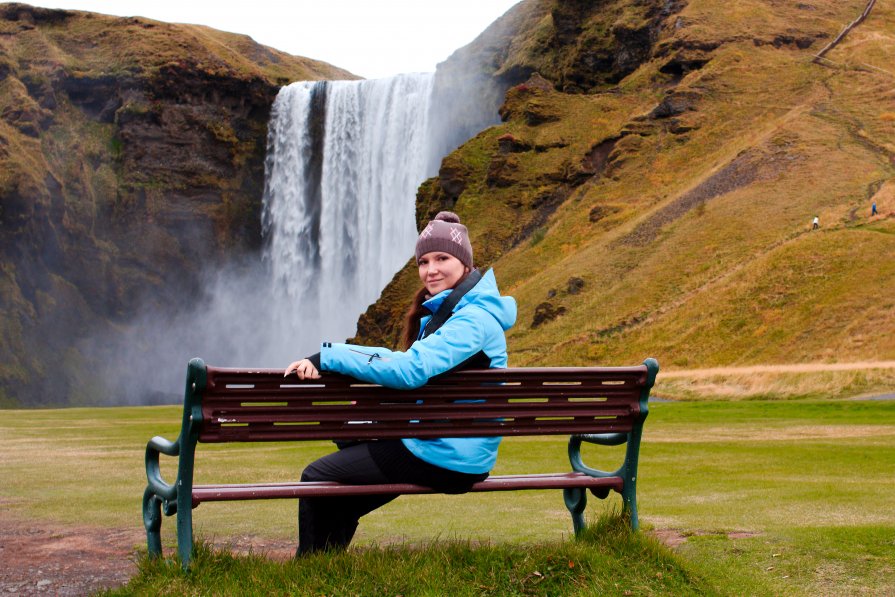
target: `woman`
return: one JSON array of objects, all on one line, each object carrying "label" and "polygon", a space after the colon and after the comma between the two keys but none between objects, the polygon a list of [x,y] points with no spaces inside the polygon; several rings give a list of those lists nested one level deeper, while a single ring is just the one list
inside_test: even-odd
[{"label": "woman", "polygon": [[[424,229],[417,240],[415,253],[423,286],[405,317],[404,352],[324,342],[319,353],[291,364],[284,374],[294,373],[301,379],[318,379],[321,371],[336,372],[395,389],[408,389],[422,386],[432,377],[461,367],[504,368],[507,362],[505,331],[514,324],[517,312],[514,298],[500,296],[492,270],[481,276],[473,267],[473,253],[466,228],[453,212],[440,212]],[[356,443],[311,463],[302,473],[301,481],[337,481],[352,484],[412,483],[428,486],[445,493],[461,493],[488,476],[496,457],[500,437],[384,440]],[[344,549],[350,544],[360,517],[396,498],[394,495],[299,499],[299,555],[325,549]]]}]

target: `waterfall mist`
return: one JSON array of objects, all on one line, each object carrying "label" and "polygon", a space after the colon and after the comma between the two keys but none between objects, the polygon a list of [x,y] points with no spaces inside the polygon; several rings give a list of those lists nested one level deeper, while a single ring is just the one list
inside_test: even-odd
[{"label": "waterfall mist", "polygon": [[[215,366],[279,368],[317,351],[322,340],[341,341],[355,334],[357,319],[412,256],[416,238],[415,201],[418,185],[436,173],[443,155],[498,118],[494,96],[465,86],[437,83],[435,74],[410,74],[386,79],[362,81],[298,82],[283,88],[275,101],[269,123],[262,219],[264,250],[201,273],[199,295],[184,298],[179,308],[154,304],[151,296],[130,323],[83,340],[76,345],[95,370],[79,375],[75,385],[86,386],[85,378],[101,378],[107,404],[179,402],[187,361],[196,355]],[[95,397],[98,387],[82,389]],[[72,401],[91,402],[83,397]]]}]

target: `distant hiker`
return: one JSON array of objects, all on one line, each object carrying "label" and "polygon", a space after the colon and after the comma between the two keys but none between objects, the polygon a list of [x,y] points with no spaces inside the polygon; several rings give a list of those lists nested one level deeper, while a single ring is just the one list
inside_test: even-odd
[{"label": "distant hiker", "polygon": [[872,204],[871,216],[874,216],[878,214],[876,201],[875,203],[875,200]]},{"label": "distant hiker", "polygon": [[816,214],[813,220],[813,222],[812,229],[815,230],[819,228],[819,218]]},{"label": "distant hiker", "polygon": [[[318,379],[321,372],[335,372],[398,390],[422,386],[434,376],[462,368],[504,368],[507,364],[505,331],[515,323],[517,310],[514,298],[500,295],[492,269],[482,275],[473,266],[473,253],[466,228],[454,212],[440,212],[421,232],[416,243],[415,255],[422,285],[404,319],[403,351],[326,342],[322,344],[320,352],[290,364],[284,373],[303,379]],[[444,493],[464,493],[475,483],[487,478],[496,461],[499,438],[451,437],[437,439],[401,439],[353,442],[339,446],[340,450],[318,459],[303,470],[301,481],[332,481],[356,484],[384,484],[409,483],[427,486]],[[351,543],[361,517],[398,497],[393,494],[299,499],[299,531],[297,556],[329,549],[344,550]]]}]

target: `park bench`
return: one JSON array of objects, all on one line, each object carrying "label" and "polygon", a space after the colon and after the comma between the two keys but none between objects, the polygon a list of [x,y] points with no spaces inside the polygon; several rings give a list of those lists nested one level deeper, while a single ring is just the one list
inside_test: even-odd
[{"label": "park bench", "polygon": [[[193,543],[192,510],[203,502],[262,499],[381,494],[433,494],[429,487],[405,484],[355,486],[328,482],[193,485],[196,443],[504,436],[570,435],[568,450],[572,471],[549,474],[523,474],[492,476],[472,487],[471,492],[561,488],[577,534],[583,529],[587,490],[602,498],[612,490],[620,493],[633,528],[637,529],[636,483],[639,448],[650,390],[659,368],[654,358],[634,367],[524,368],[469,370],[439,376],[416,390],[395,390],[340,375],[324,373],[321,379],[300,381],[294,376],[284,378],[281,370],[259,370],[207,367],[201,359],[193,359],[188,366],[181,433],[174,443],[156,435],[148,443],[146,451],[147,486],[143,499],[143,514],[150,557],[161,556],[161,515],[177,515],[178,554],[185,569],[189,564]],[[608,472],[585,466],[580,451],[582,441],[602,445],[626,445],[624,461],[616,471]],[[169,484],[161,477],[160,454],[179,458],[176,480]]]}]

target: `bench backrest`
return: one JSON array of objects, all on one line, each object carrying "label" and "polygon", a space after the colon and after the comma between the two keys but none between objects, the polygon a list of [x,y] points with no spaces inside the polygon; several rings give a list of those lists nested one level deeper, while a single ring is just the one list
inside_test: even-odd
[{"label": "bench backrest", "polygon": [[190,418],[201,442],[415,438],[572,434],[625,433],[642,424],[647,412],[647,401],[658,367],[652,358],[635,367],[588,368],[522,368],[470,370],[434,378],[426,385],[416,390],[394,390],[334,374],[324,374],[321,380],[301,380],[283,377],[281,370],[259,370],[206,367],[200,359],[192,360],[188,374],[185,416]]}]

